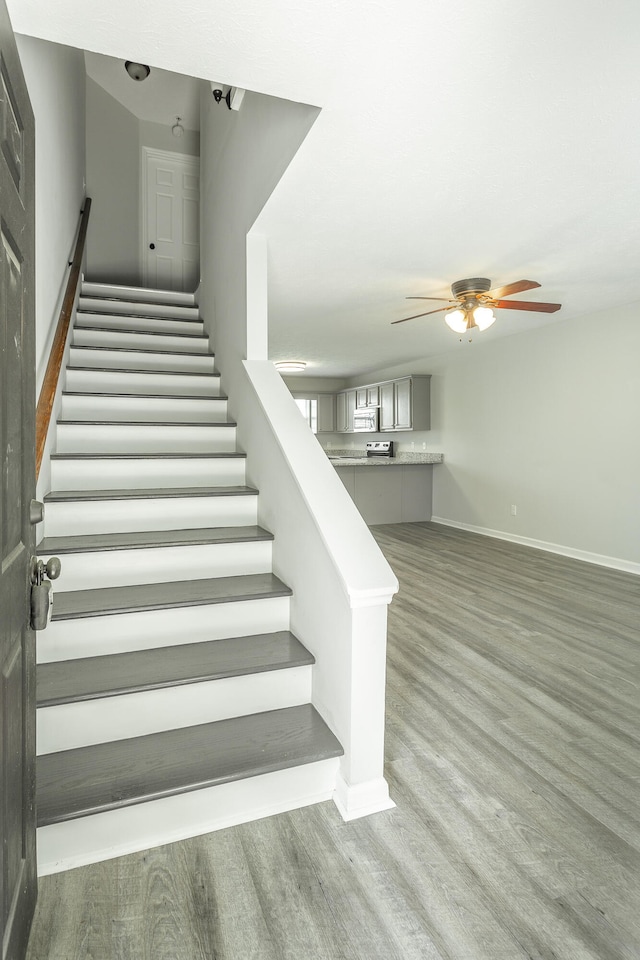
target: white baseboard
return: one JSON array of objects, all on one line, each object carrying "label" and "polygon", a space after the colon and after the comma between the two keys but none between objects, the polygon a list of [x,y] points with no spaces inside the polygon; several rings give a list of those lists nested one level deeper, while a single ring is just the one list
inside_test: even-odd
[{"label": "white baseboard", "polygon": [[640,563],[630,561],[577,549],[563,545],[511,534],[506,532],[456,521],[432,515],[431,522],[515,543],[578,560],[610,568],[640,576]]},{"label": "white baseboard", "polygon": [[351,786],[338,773],[333,799],[343,820],[349,821],[395,807],[395,803],[390,799],[387,781],[382,778]]}]

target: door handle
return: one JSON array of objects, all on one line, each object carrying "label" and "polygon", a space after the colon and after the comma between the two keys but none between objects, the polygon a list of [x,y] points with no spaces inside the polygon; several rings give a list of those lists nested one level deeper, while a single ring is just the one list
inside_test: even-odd
[{"label": "door handle", "polygon": [[[61,570],[61,561],[56,557],[50,557],[45,566],[44,560],[32,556],[30,572],[31,585],[30,610],[30,621],[32,630],[41,630],[45,629],[51,617],[52,608],[51,587],[51,581],[59,577]],[[45,580],[46,576],[50,580]]]},{"label": "door handle", "polygon": [[153,242],[149,244],[149,248],[152,250],[156,249],[155,248],[155,242],[154,244]]}]

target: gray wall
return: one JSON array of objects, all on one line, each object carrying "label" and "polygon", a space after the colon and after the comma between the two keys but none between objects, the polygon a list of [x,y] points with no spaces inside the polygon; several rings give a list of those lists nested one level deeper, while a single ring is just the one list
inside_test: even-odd
[{"label": "gray wall", "polygon": [[[380,378],[410,373],[431,373],[432,425],[431,432],[397,435],[405,450],[409,442],[445,453],[445,463],[434,469],[433,516],[459,525],[562,548],[564,552],[640,572],[640,373],[640,303],[556,323],[523,334],[508,336],[484,345],[476,340],[453,353],[378,371]],[[511,516],[511,505],[517,506],[517,516]]]},{"label": "gray wall", "polygon": [[87,77],[87,190],[93,201],[88,241],[87,275],[90,280],[103,280],[138,285],[142,283],[140,224],[140,201],[141,155],[143,146],[193,156],[199,156],[199,133],[187,130],[182,138],[174,138],[170,126],[139,120],[92,79]]},{"label": "gray wall", "polygon": [[17,36],[18,48],[35,117],[36,143],[36,373],[38,393],[42,382],[66,287],[69,260],[73,251],[84,196],[85,156],[85,110],[84,57],[78,50],[26,36]]},{"label": "gray wall", "polygon": [[91,79],[86,79],[87,125],[87,191],[93,202],[87,245],[87,277],[91,280],[110,280],[123,283],[140,284],[139,257],[139,164],[138,119]]}]

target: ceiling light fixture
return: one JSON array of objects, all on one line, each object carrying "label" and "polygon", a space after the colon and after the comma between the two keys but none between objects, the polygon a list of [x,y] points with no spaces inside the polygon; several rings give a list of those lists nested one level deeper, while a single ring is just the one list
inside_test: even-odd
[{"label": "ceiling light fixture", "polygon": [[279,361],[274,364],[275,368],[281,373],[303,373],[306,367],[306,362],[302,361]]},{"label": "ceiling light fixture", "polygon": [[478,306],[475,300],[463,302],[461,307],[449,312],[445,318],[447,324],[455,333],[463,333],[476,328],[482,331],[486,330],[495,322],[496,318],[491,308],[484,306]]},{"label": "ceiling light fixture", "polygon": [[184,132],[184,128],[181,123],[181,118],[178,116],[176,116],[176,123],[172,127],[172,135],[177,138],[183,137]]},{"label": "ceiling light fixture", "polygon": [[130,61],[126,61],[124,66],[126,71],[131,78],[136,81],[143,81],[150,75],[150,67],[144,64]]}]

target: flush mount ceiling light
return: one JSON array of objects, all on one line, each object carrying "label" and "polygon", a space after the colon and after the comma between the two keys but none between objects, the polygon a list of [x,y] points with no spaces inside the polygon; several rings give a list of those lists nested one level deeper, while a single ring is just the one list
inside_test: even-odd
[{"label": "flush mount ceiling light", "polygon": [[561,304],[542,302],[502,299],[511,295],[539,287],[539,283],[528,280],[517,281],[491,290],[491,281],[486,278],[470,278],[453,283],[451,289],[453,298],[433,297],[410,297],[406,299],[443,300],[450,305],[392,322],[399,323],[440,312],[446,312],[445,322],[456,333],[464,333],[476,328],[481,331],[485,330],[496,321],[493,309],[509,309],[534,312],[553,313],[561,308]]},{"label": "flush mount ceiling light", "polygon": [[125,61],[125,70],[132,79],[136,81],[143,81],[150,75],[150,67],[147,65],[130,61]]},{"label": "flush mount ceiling light", "polygon": [[303,361],[279,361],[274,364],[275,368],[281,373],[299,373],[304,372],[307,363]]},{"label": "flush mount ceiling light", "polygon": [[172,127],[172,135],[177,138],[183,137],[184,132],[184,128],[181,123],[181,118],[178,116],[176,116],[176,123]]}]

